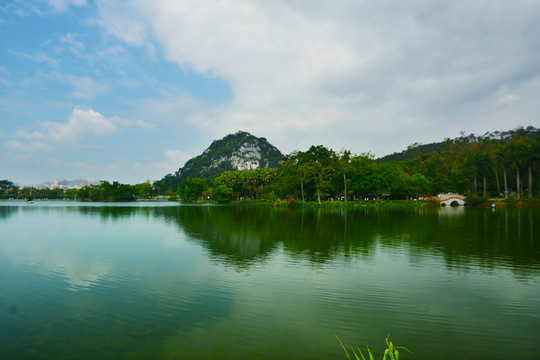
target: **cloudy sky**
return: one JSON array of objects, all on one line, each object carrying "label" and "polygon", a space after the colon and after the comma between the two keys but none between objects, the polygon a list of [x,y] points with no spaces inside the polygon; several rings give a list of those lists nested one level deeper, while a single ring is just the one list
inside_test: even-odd
[{"label": "cloudy sky", "polygon": [[158,179],[182,166],[186,160],[201,153],[214,140],[241,129],[266,138],[284,153],[322,144],[335,150],[349,149],[354,153],[373,152],[377,157],[402,150],[414,142],[427,143],[459,136],[460,131],[480,135],[486,132],[540,124],[540,0],[474,0],[460,1],[416,0],[340,0],[210,0],[5,0],[0,3],[0,178],[20,183],[36,183],[61,178],[84,178],[135,183]]}]

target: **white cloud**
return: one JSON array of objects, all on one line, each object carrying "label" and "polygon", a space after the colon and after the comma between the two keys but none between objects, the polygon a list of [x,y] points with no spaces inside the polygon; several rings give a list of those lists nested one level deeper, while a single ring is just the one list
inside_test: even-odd
[{"label": "white cloud", "polygon": [[74,98],[82,100],[93,100],[100,94],[107,90],[107,85],[102,84],[98,83],[91,78],[86,76],[76,76],[62,73],[58,72],[53,72],[50,76],[57,81],[72,86],[73,90],[72,90],[71,94]]},{"label": "white cloud", "polygon": [[148,178],[148,174],[162,174],[173,173],[185,164],[185,162],[192,157],[179,150],[167,149],[164,154],[166,162],[157,162],[149,163],[145,164],[140,162],[136,162],[132,164],[131,169],[129,169],[133,176],[136,176],[140,181],[144,181],[145,178]]},{"label": "white cloud", "polygon": [[82,6],[87,4],[87,0],[49,0],[49,5],[55,9],[56,11],[61,12],[66,11],[69,7],[70,5],[77,6]]},{"label": "white cloud", "polygon": [[147,123],[141,120],[136,120],[124,119],[118,116],[107,117],[98,112],[88,108],[79,106],[74,108],[68,121],[64,122],[44,121],[40,122],[41,128],[30,132],[22,130],[16,131],[14,135],[18,140],[10,139],[4,145],[5,149],[30,153],[34,153],[44,151],[53,151],[54,149],[51,143],[73,145],[78,144],[81,139],[92,137],[99,137],[114,134],[122,128],[131,127],[140,127],[146,129],[154,128],[156,125]]},{"label": "white cloud", "polygon": [[165,123],[169,126],[176,127],[180,126],[185,127],[201,129],[213,123],[213,117],[219,115],[222,111],[221,106],[214,106],[194,97],[178,91],[170,91],[159,98],[139,99],[135,105],[136,112],[144,118],[151,119],[155,119],[161,123]]},{"label": "white cloud", "polygon": [[78,56],[82,56],[82,54],[86,48],[85,44],[77,40],[77,35],[75,34],[69,33],[60,37],[60,43],[67,46],[69,50],[69,51]]},{"label": "white cloud", "polygon": [[45,137],[56,142],[75,142],[81,137],[90,135],[93,136],[99,136],[111,134],[115,132],[119,129],[115,123],[98,112],[84,107],[76,107],[73,111],[68,123],[48,122],[42,122]]},{"label": "white cloud", "polygon": [[28,152],[53,151],[53,149],[50,145],[45,142],[37,141],[27,142],[27,143],[15,140],[8,140],[5,145],[6,149]]},{"label": "white cloud", "polygon": [[138,120],[124,119],[118,116],[106,117],[100,113],[89,108],[83,107],[75,107],[72,112],[71,116],[67,122],[60,122],[44,121],[40,122],[41,128],[30,132],[22,130],[16,131],[14,135],[18,140],[8,140],[4,145],[5,149],[27,152],[54,151],[54,149],[51,143],[65,144],[70,145],[79,144],[80,139],[91,137],[99,137],[113,134],[117,132],[122,128],[131,127],[140,127],[146,129],[154,128],[155,124],[151,124]]},{"label": "white cloud", "polygon": [[[244,129],[268,138],[285,151],[320,143],[337,148],[345,146],[357,151],[398,151],[414,141],[431,141],[458,134],[459,129],[483,132],[491,129],[490,117],[497,112],[491,99],[503,86],[510,93],[524,81],[539,74],[540,50],[533,37],[523,36],[540,30],[540,3],[531,0],[513,4],[502,1],[487,1],[441,3],[418,0],[405,4],[398,1],[363,2],[230,0],[217,2],[208,0],[161,1],[141,0],[114,2],[98,1],[101,25],[109,32],[130,45],[162,49],[167,59],[186,69],[228,79],[234,92],[234,98],[228,106],[192,116],[206,119],[205,128],[217,136]],[[524,122],[538,124],[539,105],[532,106],[534,112],[520,112],[504,128],[510,128]]]},{"label": "white cloud", "polygon": [[34,61],[38,63],[45,63],[54,68],[58,68],[61,64],[61,60],[56,58],[52,58],[49,54],[42,52],[40,52],[36,54],[32,54],[24,53],[12,50],[13,49],[11,49],[6,50],[10,53],[19,57],[28,59]]},{"label": "white cloud", "polygon": [[29,132],[23,131],[21,130],[16,132],[16,136],[23,139],[28,140],[45,140],[46,138],[45,134],[42,133],[37,131]]},{"label": "white cloud", "polygon": [[120,126],[125,127],[140,127],[148,129],[155,128],[156,128],[156,124],[150,123],[145,122],[141,120],[136,120],[124,119],[117,116],[114,116],[109,118],[112,122]]},{"label": "white cloud", "polygon": [[183,166],[187,160],[188,160],[192,157],[178,150],[176,150],[168,149],[165,153],[165,157],[167,158],[169,162],[173,164],[176,168],[177,169]]},{"label": "white cloud", "polygon": [[[122,40],[131,45],[139,46],[146,45],[149,49],[153,49],[153,45],[149,41],[148,29],[145,25],[144,18],[146,16],[139,11],[141,10],[131,6],[130,1],[121,0],[115,1],[99,1],[99,9],[100,17],[97,21],[110,33],[118,37]],[[117,15],[122,13],[122,17]]]},{"label": "white cloud", "polygon": [[511,103],[516,101],[519,100],[519,96],[518,96],[511,94],[506,94],[508,95],[501,96],[496,102],[496,104],[500,104]]}]

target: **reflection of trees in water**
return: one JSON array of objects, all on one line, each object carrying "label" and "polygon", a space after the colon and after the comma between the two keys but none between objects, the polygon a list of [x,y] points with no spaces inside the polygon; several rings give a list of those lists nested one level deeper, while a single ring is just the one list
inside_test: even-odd
[{"label": "reflection of trees in water", "polygon": [[342,211],[319,209],[279,209],[267,207],[237,207],[215,206],[211,207],[186,207],[174,208],[178,212],[176,220],[191,238],[198,239],[213,257],[221,261],[243,267],[263,261],[274,250],[282,246],[289,256],[318,264],[327,262],[339,257],[347,259],[353,256],[372,257],[376,246],[384,248],[399,248],[408,247],[412,261],[429,255],[444,256],[448,268],[474,265],[486,269],[496,268],[502,263],[513,268],[518,275],[525,276],[538,269],[540,248],[533,235],[540,233],[539,224],[533,220],[538,217],[537,209],[510,208],[493,211],[486,209],[468,209],[460,214],[449,216],[438,208],[408,209],[361,209]]},{"label": "reflection of trees in water", "polygon": [[19,212],[19,207],[15,206],[0,206],[0,220],[5,220]]},{"label": "reflection of trees in water", "polygon": [[24,213],[31,213],[66,214],[79,214],[87,216],[98,216],[103,220],[111,220],[115,221],[136,216],[149,216],[154,213],[154,208],[150,207],[122,206],[104,206],[66,203],[55,203],[51,206],[40,204],[34,204],[30,205],[20,202],[12,205],[0,206],[0,219],[9,217],[14,214],[20,211]]},{"label": "reflection of trees in water", "polygon": [[243,267],[263,261],[275,248],[278,240],[273,234],[272,227],[277,225],[277,212],[266,211],[261,207],[195,206],[178,207],[175,219],[177,223],[186,233],[191,238],[197,240],[217,259],[236,266]]},{"label": "reflection of trees in water", "polygon": [[119,206],[118,206],[77,206],[69,208],[71,211],[75,211],[83,215],[95,216],[99,216],[103,220],[111,220],[115,222],[119,220],[130,218],[134,216],[138,216],[149,217],[154,213],[154,208],[148,207]]},{"label": "reflection of trees in water", "polygon": [[212,256],[221,261],[241,267],[257,264],[265,260],[276,248],[283,247],[289,256],[302,260],[306,259],[315,264],[324,263],[337,257],[368,256],[374,247],[376,238],[375,223],[368,221],[359,221],[354,217],[349,221],[350,214],[333,210],[314,209],[296,210],[256,206],[213,206],[209,207],[178,207],[177,221],[180,227],[193,239],[199,240]]},{"label": "reflection of trees in water", "polygon": [[[402,239],[412,246],[411,251],[414,255],[421,256],[431,252],[444,255],[448,268],[474,266],[489,270],[499,267],[504,263],[504,267],[509,267],[519,276],[530,276],[532,272],[538,271],[540,256],[540,245],[534,236],[540,232],[539,223],[535,221],[540,214],[539,209],[531,208],[508,208],[495,210],[482,208],[467,208],[460,214],[453,213],[449,214],[442,210],[422,209],[409,213],[405,218],[398,213],[392,212],[381,213],[377,220],[382,222],[380,228],[387,240],[396,239],[400,231],[405,235]],[[398,225],[396,231],[389,226]]]},{"label": "reflection of trees in water", "polygon": [[340,211],[324,209],[300,209],[288,213],[287,220],[287,226],[281,228],[284,248],[293,256],[304,257],[313,263],[322,263],[333,259],[338,256],[348,258],[353,255],[370,256],[375,245],[376,237],[372,223],[364,221],[349,211]]}]

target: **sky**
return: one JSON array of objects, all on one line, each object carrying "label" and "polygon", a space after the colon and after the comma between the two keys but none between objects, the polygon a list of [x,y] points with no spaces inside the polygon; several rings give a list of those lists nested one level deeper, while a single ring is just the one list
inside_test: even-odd
[{"label": "sky", "polygon": [[444,1],[434,0],[342,0],[212,0],[4,0],[0,2],[0,177],[21,184],[39,183],[61,178],[80,178],[137,183],[156,180],[179,169],[189,159],[200,154],[215,140],[240,130],[265,138],[285,154],[295,150],[305,151],[312,145],[323,145],[336,151],[349,150],[356,154],[371,152],[377,157],[404,150],[413,143],[429,143],[459,136],[461,131],[481,135],[489,131],[514,129],[520,126],[540,126],[540,0],[507,1],[491,0]]}]

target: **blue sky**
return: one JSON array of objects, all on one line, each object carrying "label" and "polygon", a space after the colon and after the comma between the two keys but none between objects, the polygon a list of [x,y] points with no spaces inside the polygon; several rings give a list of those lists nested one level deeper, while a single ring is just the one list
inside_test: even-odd
[{"label": "blue sky", "polygon": [[378,156],[400,151],[415,142],[428,143],[458,136],[460,131],[479,135],[488,131],[540,124],[540,1],[413,1],[384,0],[379,2],[314,0],[268,1],[226,0],[222,1],[78,0],[1,1],[0,7],[0,178],[22,183],[36,183],[61,178],[85,178],[134,183],[158,179],[182,166],[186,160],[201,153],[214,140],[241,129],[266,138],[284,153],[321,144],[336,150],[348,149],[355,153],[371,151]]}]

